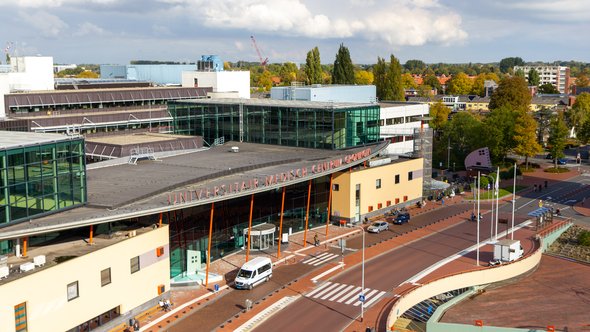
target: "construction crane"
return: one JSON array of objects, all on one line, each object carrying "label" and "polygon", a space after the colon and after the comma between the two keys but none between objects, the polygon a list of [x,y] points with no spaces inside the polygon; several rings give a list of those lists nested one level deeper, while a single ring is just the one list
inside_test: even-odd
[{"label": "construction crane", "polygon": [[268,62],[268,58],[263,59],[263,58],[255,40],[254,36],[250,36],[252,43],[256,51],[259,58],[260,63],[265,69]]}]

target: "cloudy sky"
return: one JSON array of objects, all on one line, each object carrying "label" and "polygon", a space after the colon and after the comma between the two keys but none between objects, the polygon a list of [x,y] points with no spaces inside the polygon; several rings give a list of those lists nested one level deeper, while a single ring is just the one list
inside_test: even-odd
[{"label": "cloudy sky", "polygon": [[419,59],[429,63],[496,62],[505,57],[518,56],[527,61],[579,60],[590,63],[590,0],[304,0],[0,0],[1,33],[3,46],[14,43],[9,52],[24,55],[39,54],[53,56],[56,63],[101,63],[124,64],[137,59],[178,61],[194,61],[204,54],[218,54],[226,61],[256,61],[257,56],[250,39],[253,34],[262,53],[271,62],[304,62],[306,53],[315,46],[319,46],[322,63],[332,63],[339,44],[343,43],[349,48],[353,62],[361,64],[375,63],[378,56],[389,58],[392,53],[403,63],[410,59]]}]

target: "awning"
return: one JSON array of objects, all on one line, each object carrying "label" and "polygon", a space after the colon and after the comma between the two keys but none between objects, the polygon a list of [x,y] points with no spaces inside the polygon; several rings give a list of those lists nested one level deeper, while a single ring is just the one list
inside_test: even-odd
[{"label": "awning", "polygon": [[541,207],[539,208],[534,210],[528,213],[528,216],[539,217],[551,211],[551,208],[547,207]]}]

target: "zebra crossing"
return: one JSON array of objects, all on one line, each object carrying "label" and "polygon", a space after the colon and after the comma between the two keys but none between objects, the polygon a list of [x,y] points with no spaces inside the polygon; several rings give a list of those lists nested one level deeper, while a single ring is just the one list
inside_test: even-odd
[{"label": "zebra crossing", "polygon": [[[327,281],[315,289],[305,295],[305,297],[321,300],[325,300],[340,303],[347,305],[360,306],[359,296],[361,292],[361,287],[357,286],[338,283]],[[386,294],[386,292],[375,289],[365,288],[365,302],[364,307],[368,307]]]},{"label": "zebra crossing", "polygon": [[322,264],[338,257],[340,257],[336,254],[334,254],[327,252],[326,252],[316,256],[311,256],[311,258],[305,260],[301,263],[314,266],[318,266]]}]

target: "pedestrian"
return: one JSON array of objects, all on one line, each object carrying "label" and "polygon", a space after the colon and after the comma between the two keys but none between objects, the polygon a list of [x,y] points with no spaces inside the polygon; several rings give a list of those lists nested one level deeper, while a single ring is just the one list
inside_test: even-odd
[{"label": "pedestrian", "polygon": [[314,235],[314,244],[315,246],[319,246],[319,239],[317,233]]},{"label": "pedestrian", "polygon": [[442,198],[441,201],[441,205],[445,206],[444,205],[445,201],[444,202],[444,198]]},{"label": "pedestrian", "polygon": [[538,185],[534,184],[534,192],[538,191],[537,190],[537,186]]},{"label": "pedestrian", "polygon": [[136,331],[140,331],[140,325],[139,321],[136,320],[133,326],[133,330]]},{"label": "pedestrian", "polygon": [[545,179],[544,184],[545,188],[549,187],[548,186],[548,181],[546,180]]},{"label": "pedestrian", "polygon": [[542,184],[540,184],[538,185],[539,191],[540,193],[542,190]]}]

